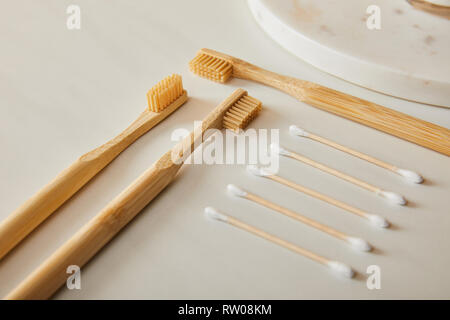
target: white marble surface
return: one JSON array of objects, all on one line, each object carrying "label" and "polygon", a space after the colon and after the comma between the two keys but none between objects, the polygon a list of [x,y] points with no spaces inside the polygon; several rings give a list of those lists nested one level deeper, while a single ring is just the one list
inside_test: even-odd
[{"label": "white marble surface", "polygon": [[[296,56],[323,71],[366,88],[409,100],[446,107],[450,107],[450,20],[439,17],[416,9],[405,1],[377,0],[344,1],[326,0],[318,1],[312,0],[249,0],[249,5],[260,27],[281,46]],[[366,22],[369,16],[377,16],[378,29],[369,29]],[[366,11],[371,6],[378,9],[378,15],[373,9]]]},{"label": "white marble surface", "polygon": [[[170,135],[175,128],[190,128],[235,88],[243,87],[264,103],[265,110],[251,125],[256,128],[280,128],[281,141],[286,147],[375,184],[404,194],[412,203],[407,207],[391,206],[369,193],[290,159],[281,159],[281,175],[353,204],[383,215],[395,225],[391,230],[378,231],[351,215],[279,185],[246,175],[243,166],[185,166],[177,179],[82,270],[82,289],[78,291],[61,290],[55,299],[107,298],[303,298],[450,298],[450,265],[449,217],[450,163],[447,157],[313,108],[273,89],[241,80],[233,80],[227,85],[216,84],[192,75],[186,65],[200,47],[210,47],[250,61],[277,72],[313,81],[450,128],[450,110],[404,101],[352,85],[322,72],[292,56],[272,42],[253,20],[244,1],[76,1],[82,12],[81,31],[67,31],[65,22],[67,6],[75,1],[10,1],[0,13],[1,64],[0,73],[0,139],[2,159],[0,167],[1,220],[80,155],[104,142],[122,130],[145,108],[147,89],[171,72],[180,73],[191,98],[179,111],[143,137],[128,149],[0,263],[0,296],[9,291],[171,146]],[[361,275],[352,281],[337,278],[324,268],[302,257],[238,230],[205,221],[202,210],[207,205],[211,205],[316,252],[352,265]],[[366,238],[378,249],[374,253],[358,254],[332,238],[243,200],[229,198],[224,191],[227,183],[237,184],[341,230]],[[428,181],[423,185],[409,185],[394,175],[354,158],[306,140],[298,140],[288,136],[287,127],[293,123],[385,160],[422,173]],[[382,290],[367,290],[365,282],[365,269],[370,264],[380,265],[382,272]]]}]

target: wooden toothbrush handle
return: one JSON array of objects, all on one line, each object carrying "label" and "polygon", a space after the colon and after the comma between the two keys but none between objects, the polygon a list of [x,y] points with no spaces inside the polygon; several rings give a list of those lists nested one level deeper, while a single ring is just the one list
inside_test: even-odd
[{"label": "wooden toothbrush handle", "polygon": [[165,110],[159,114],[147,111],[143,112],[129,127],[116,137],[107,143],[89,152],[82,156],[13,212],[5,220],[0,223],[0,260],[22,240],[66,201],[71,197],[108,164],[119,154],[143,134],[169,114],[170,113]]},{"label": "wooden toothbrush handle", "polygon": [[202,125],[197,128],[164,155],[126,189],[113,200],[99,213],[32,273],[4,299],[45,299],[50,297],[67,279],[66,271],[68,266],[75,265],[81,268],[86,263],[132,219],[155,197],[173,180],[184,161],[202,141],[209,128],[221,129],[223,118],[226,110],[248,92],[238,88],[203,120]]},{"label": "wooden toothbrush handle", "polygon": [[55,252],[4,299],[46,299],[52,296],[66,281],[69,276],[66,272],[68,266],[75,265],[81,268],[131,220],[156,196],[172,181],[182,164],[174,164],[171,160],[171,152],[168,152],[156,163],[146,171],[127,188],[114,199],[101,211]]},{"label": "wooden toothbrush handle", "polygon": [[93,177],[105,166],[109,163],[104,157],[91,161],[85,161],[81,158],[76,161],[45,186],[13,212],[0,224],[0,260],[40,224]]},{"label": "wooden toothbrush handle", "polygon": [[450,155],[450,130],[440,126],[373,103],[323,86],[315,85],[310,88],[306,89],[301,97],[303,101],[318,108],[387,133],[438,152],[448,156]]},{"label": "wooden toothbrush handle", "polygon": [[449,19],[450,19],[450,7],[444,5],[440,5],[428,2],[424,0],[409,0],[408,2],[415,8],[433,14]]},{"label": "wooden toothbrush handle", "polygon": [[387,133],[400,138],[449,156],[450,152],[450,130],[434,124],[382,106],[311,82],[281,75],[261,68],[239,59],[224,55],[208,49],[201,50],[232,61],[234,77],[256,81],[283,91],[300,100],[318,108]]}]

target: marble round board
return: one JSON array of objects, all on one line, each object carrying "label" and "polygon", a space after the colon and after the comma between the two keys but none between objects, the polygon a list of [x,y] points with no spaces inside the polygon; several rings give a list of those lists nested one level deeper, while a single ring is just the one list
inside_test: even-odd
[{"label": "marble round board", "polygon": [[[360,86],[394,96],[431,105],[450,107],[450,20],[415,9],[405,0],[347,0],[343,1],[329,0],[248,0],[249,7],[257,22],[270,37],[288,51],[319,69]],[[369,8],[376,5],[375,10],[379,9],[379,15]],[[373,27],[379,22],[379,29]],[[369,28],[367,21],[370,17]]]}]

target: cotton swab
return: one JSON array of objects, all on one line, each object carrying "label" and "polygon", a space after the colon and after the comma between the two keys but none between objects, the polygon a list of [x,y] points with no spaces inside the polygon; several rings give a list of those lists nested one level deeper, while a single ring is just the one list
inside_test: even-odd
[{"label": "cotton swab", "polygon": [[340,240],[346,241],[354,249],[360,251],[372,251],[372,246],[368,242],[363,239],[350,236],[344,233],[332,228],[322,224],[314,220],[294,212],[288,209],[271,202],[256,195],[244,190],[230,183],[227,187],[228,192],[232,195],[246,199],[257,203],[287,216],[328,234]]},{"label": "cotton swab", "polygon": [[419,174],[410,170],[402,169],[390,164],[365,154],[349,148],[334,142],[328,139],[319,136],[309,132],[294,125],[291,125],[289,128],[291,135],[309,138],[316,141],[349,154],[386,169],[395,173],[399,175],[412,182],[419,184],[424,181],[423,177]]},{"label": "cotton swab", "polygon": [[326,266],[336,273],[347,278],[352,278],[355,273],[352,268],[341,262],[330,260],[298,246],[265,232],[262,230],[244,223],[233,217],[222,213],[211,207],[206,207],[204,211],[207,218],[227,223],[238,228],[253,234],[267,240],[301,255]]},{"label": "cotton swab", "polygon": [[251,174],[262,177],[265,177],[282,184],[313,197],[331,204],[368,220],[369,220],[372,225],[382,228],[386,228],[390,225],[388,221],[382,217],[378,215],[368,213],[362,210],[330,197],[313,190],[300,185],[285,179],[274,174],[263,168],[253,165],[248,165],[247,169]]},{"label": "cotton swab", "polygon": [[281,155],[292,158],[296,160],[307,164],[318,169],[333,175],[367,190],[394,203],[401,205],[406,205],[407,201],[403,196],[393,192],[387,191],[346,174],[315,161],[296,153],[286,149],[277,144],[271,144],[270,147],[272,152]]}]

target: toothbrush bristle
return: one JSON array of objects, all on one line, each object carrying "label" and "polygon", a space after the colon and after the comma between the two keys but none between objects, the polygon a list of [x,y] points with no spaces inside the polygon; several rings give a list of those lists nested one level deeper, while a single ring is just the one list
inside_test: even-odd
[{"label": "toothbrush bristle", "polygon": [[226,111],[223,120],[223,127],[230,130],[237,131],[240,129],[245,129],[250,122],[255,118],[261,109],[262,103],[258,100],[248,95],[244,95]]},{"label": "toothbrush bristle", "polygon": [[196,74],[207,79],[222,83],[226,82],[232,74],[232,64],[225,60],[203,53],[199,53],[194,59],[190,61],[189,66],[191,71]]},{"label": "toothbrush bristle", "polygon": [[165,78],[155,85],[147,92],[147,96],[148,104],[150,111],[156,112],[160,112],[172,103],[181,96],[184,92],[182,81],[182,77],[177,74],[173,74]]}]

